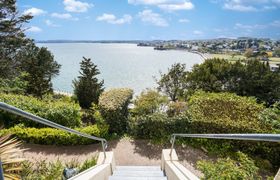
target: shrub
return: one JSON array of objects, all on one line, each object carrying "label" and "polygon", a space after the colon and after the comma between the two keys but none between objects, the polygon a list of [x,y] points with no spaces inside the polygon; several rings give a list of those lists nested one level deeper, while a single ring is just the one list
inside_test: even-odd
[{"label": "shrub", "polygon": [[157,112],[159,112],[162,106],[168,102],[168,97],[164,96],[162,96],[159,92],[152,90],[148,90],[141,93],[140,96],[137,96],[135,101],[134,102],[135,108],[132,110],[133,114],[138,115],[144,115],[151,114]]},{"label": "shrub", "polygon": [[190,98],[189,105],[189,112],[193,121],[192,126],[193,133],[244,133],[271,132],[271,127],[263,123],[259,120],[259,114],[264,110],[264,106],[260,104],[257,104],[255,98],[238,96],[234,94],[228,93],[209,93],[198,91]]},{"label": "shrub", "polygon": [[125,132],[127,128],[128,110],[128,106],[131,100],[133,95],[133,91],[130,89],[125,88],[122,88],[118,89],[112,89],[101,94],[99,101],[99,105],[100,111],[102,116],[109,125],[110,126],[109,131],[112,133],[116,133],[120,134]]},{"label": "shrub", "polygon": [[[189,133],[274,133],[274,131],[269,123],[265,123],[259,119],[259,115],[265,109],[263,105],[257,104],[255,98],[238,96],[230,93],[208,93],[200,91],[191,96],[188,111],[191,117],[192,121]],[[280,146],[278,143],[260,142],[247,141],[202,139],[190,139],[191,144],[203,146],[209,150],[215,152],[224,152],[240,150],[255,156],[259,156],[264,159],[268,159],[275,166],[279,167],[280,157],[279,150],[280,152]]]},{"label": "shrub", "polygon": [[169,117],[165,114],[159,113],[155,113],[150,115],[138,116],[136,117],[131,119],[130,124],[131,131],[134,136],[141,138],[148,139],[152,139],[158,141],[167,142],[170,137],[172,133],[185,133],[189,131],[188,127],[190,127],[190,120],[188,116],[184,115]]},{"label": "shrub", "polygon": [[259,117],[262,122],[266,124],[271,125],[276,131],[280,132],[280,110],[278,106],[279,106],[279,102],[278,104],[276,104],[270,108],[267,108],[262,111]]},{"label": "shrub", "polygon": [[186,102],[178,101],[176,102],[171,102],[168,104],[168,108],[167,112],[168,116],[173,117],[171,116],[176,116],[182,114],[184,114],[186,112],[187,108],[187,104]]},{"label": "shrub", "polygon": [[[58,129],[50,128],[28,128],[17,126],[15,126],[15,127],[7,129],[1,130],[0,135],[7,134],[12,134],[19,139],[29,143],[48,145],[78,145],[91,144],[95,142],[96,141],[83,137],[79,136],[75,134],[66,132]],[[89,126],[81,128],[76,128],[77,131],[91,135],[99,137],[107,137],[108,130],[108,126],[104,125],[92,125],[94,126]]]},{"label": "shrub", "polygon": [[235,159],[227,158],[221,158],[219,159],[215,162],[203,161],[199,161],[198,163],[198,167],[204,174],[204,178],[202,179],[213,180],[219,179],[221,180],[225,180],[229,179],[234,180],[243,180],[241,179],[252,180],[261,179],[261,178],[258,174],[258,169],[255,165],[253,160],[251,159],[246,155],[240,152],[237,152],[236,155]]},{"label": "shrub", "polygon": [[96,165],[96,159],[97,158],[93,157],[89,159],[82,163],[80,163],[74,160],[71,160],[73,165],[68,166],[70,165],[65,164],[61,161],[58,158],[56,161],[52,162],[46,162],[46,160],[37,161],[34,163],[35,162],[25,161],[23,164],[23,169],[21,174],[20,174],[22,179],[27,180],[39,179],[42,180],[55,180],[62,179],[63,174],[63,170],[66,168],[76,168],[79,170],[79,174],[80,173],[86,170],[95,165]]},{"label": "shrub", "polygon": [[[63,102],[65,101],[53,100],[39,100],[33,97],[20,95],[8,94],[0,93],[0,101],[16,107],[23,110],[31,113],[59,124],[69,127],[81,126],[81,120],[80,109],[79,105],[69,101]],[[5,125],[12,125],[16,123],[23,123],[27,126],[43,127],[39,124],[30,120],[25,119],[11,114],[6,112],[0,111],[0,118],[4,120]]]}]

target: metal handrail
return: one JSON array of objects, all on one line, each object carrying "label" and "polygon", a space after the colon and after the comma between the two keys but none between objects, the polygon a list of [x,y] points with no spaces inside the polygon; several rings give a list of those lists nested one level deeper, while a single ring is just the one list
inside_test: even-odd
[{"label": "metal handrail", "polygon": [[4,110],[11,113],[21,116],[33,121],[49,126],[55,128],[60,129],[64,131],[76,134],[80,136],[94,140],[99,141],[102,143],[102,148],[104,153],[104,157],[106,158],[106,154],[105,151],[107,147],[107,143],[106,139],[93,136],[83,133],[82,133],[78,131],[61,125],[48,120],[37,116],[30,113],[22,110],[15,107],[2,102],[0,102],[0,109]]},{"label": "metal handrail", "polygon": [[177,136],[180,137],[199,138],[218,139],[225,139],[240,140],[244,140],[261,141],[276,142],[280,142],[280,134],[172,134],[170,142],[171,142],[172,145],[171,148],[170,156],[171,155],[173,150],[175,141]]}]

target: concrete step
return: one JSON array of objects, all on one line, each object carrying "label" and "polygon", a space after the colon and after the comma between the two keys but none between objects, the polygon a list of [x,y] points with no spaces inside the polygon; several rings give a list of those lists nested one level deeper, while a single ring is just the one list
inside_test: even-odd
[{"label": "concrete step", "polygon": [[167,180],[167,177],[132,177],[116,176],[111,176],[110,175],[109,180]]},{"label": "concrete step", "polygon": [[161,170],[160,166],[116,166],[116,170],[121,171],[119,170],[130,171],[130,170],[137,171],[161,171]]},{"label": "concrete step", "polygon": [[162,171],[156,170],[151,170],[147,171],[143,170],[116,170],[113,172],[113,176],[117,176],[130,177],[164,177],[164,173]]}]

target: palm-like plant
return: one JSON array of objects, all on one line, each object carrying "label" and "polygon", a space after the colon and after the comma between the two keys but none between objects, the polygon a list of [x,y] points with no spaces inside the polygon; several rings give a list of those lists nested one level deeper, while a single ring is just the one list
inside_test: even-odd
[{"label": "palm-like plant", "polygon": [[20,144],[22,143],[12,137],[11,139],[9,135],[5,135],[1,137],[0,138],[0,159],[2,163],[4,172],[4,178],[10,180],[15,180],[20,179],[19,173],[21,170],[21,162],[25,159],[21,158],[20,157],[20,153],[22,150],[18,148]]}]

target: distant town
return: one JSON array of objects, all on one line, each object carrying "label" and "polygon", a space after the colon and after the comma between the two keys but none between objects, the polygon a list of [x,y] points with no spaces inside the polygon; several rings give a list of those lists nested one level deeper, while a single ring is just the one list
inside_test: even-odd
[{"label": "distant town", "polygon": [[266,52],[269,56],[280,57],[280,53],[278,52],[280,49],[280,40],[273,40],[266,38],[256,38],[244,37],[240,37],[235,39],[223,38],[204,40],[155,40],[151,41],[135,40],[102,40],[98,41],[84,40],[58,40],[36,41],[39,43],[134,43],[140,46],[147,46],[154,47],[155,50],[184,50],[195,51],[203,53],[217,54],[234,54],[238,55],[243,54],[249,49],[253,51],[253,53]]}]

